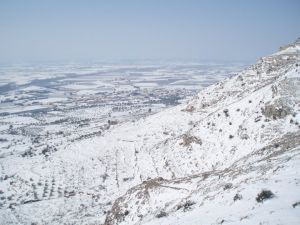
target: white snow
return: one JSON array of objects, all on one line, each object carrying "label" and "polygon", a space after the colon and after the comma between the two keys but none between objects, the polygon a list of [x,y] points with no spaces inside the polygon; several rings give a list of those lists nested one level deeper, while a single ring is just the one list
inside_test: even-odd
[{"label": "white snow", "polygon": [[[233,224],[300,224],[299,206],[292,206],[300,201],[299,115],[300,105],[299,87],[300,71],[296,65],[300,60],[299,51],[288,50],[264,58],[256,64],[236,75],[202,90],[193,98],[185,103],[139,119],[109,126],[101,135],[77,140],[71,138],[72,130],[58,130],[59,116],[55,113],[49,115],[47,131],[56,130],[62,134],[54,140],[46,139],[48,135],[40,136],[36,144],[44,152],[40,155],[26,156],[31,152],[17,144],[16,151],[1,150],[0,164],[1,174],[0,190],[4,192],[5,200],[0,211],[0,218],[3,224],[101,224],[160,225]],[[122,111],[115,112],[107,105],[100,113],[97,107],[77,108],[66,112],[69,124],[82,125],[79,119],[88,119],[91,114],[101,120],[100,115],[112,113],[111,121],[122,116]],[[271,190],[275,196],[262,202],[256,202],[256,197],[263,189]],[[88,89],[88,85],[72,84],[66,87],[76,90]],[[59,141],[69,143],[55,150],[50,147],[57,147],[51,144]],[[274,111],[270,116],[265,108],[269,105],[274,105]],[[160,69],[157,74],[167,73],[169,69]],[[286,55],[292,56],[292,60],[286,60]],[[233,200],[238,193],[241,199]],[[275,105],[281,99],[283,105]],[[136,78],[131,81],[136,84],[138,79]],[[78,104],[74,96],[74,105]],[[30,138],[18,141],[30,141]],[[86,129],[91,129],[96,127],[90,126]],[[39,132],[38,128],[34,128],[35,132]]]}]

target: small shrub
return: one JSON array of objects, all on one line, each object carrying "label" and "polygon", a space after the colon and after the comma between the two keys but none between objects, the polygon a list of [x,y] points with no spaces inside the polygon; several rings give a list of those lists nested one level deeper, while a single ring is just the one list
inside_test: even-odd
[{"label": "small shrub", "polygon": [[232,183],[228,183],[226,184],[225,185],[223,189],[224,190],[231,189],[233,185]]},{"label": "small shrub", "polygon": [[160,218],[168,216],[167,215],[167,213],[163,211],[160,212],[160,213],[156,215],[156,218]]},{"label": "small shrub", "polygon": [[222,224],[226,221],[223,219],[221,220],[220,221],[218,224]]},{"label": "small shrub", "polygon": [[126,216],[130,213],[129,212],[127,209],[124,213],[124,216]]},{"label": "small shrub", "polygon": [[234,201],[241,200],[242,199],[242,195],[241,195],[237,193],[234,197],[233,199]]},{"label": "small shrub", "polygon": [[229,113],[228,115],[229,110],[228,109],[224,109],[223,111],[226,117],[229,117]]},{"label": "small shrub", "polygon": [[182,207],[184,212],[189,210],[192,208],[190,207],[196,204],[196,203],[192,201],[189,200],[187,201],[183,204],[181,204],[177,206],[177,210],[181,209]]},{"label": "small shrub", "polygon": [[277,143],[273,145],[275,146],[273,147],[278,148],[279,146],[279,144]]},{"label": "small shrub", "polygon": [[65,191],[64,196],[64,197],[68,197],[66,198],[71,197],[76,195],[75,191],[69,191],[71,192]]},{"label": "small shrub", "polygon": [[28,157],[26,156],[31,157],[35,154],[30,150],[31,149],[27,150],[20,155],[23,157]]},{"label": "small shrub", "polygon": [[8,208],[11,209],[15,209],[16,203],[13,203],[9,204]]},{"label": "small shrub", "polygon": [[295,208],[299,206],[300,206],[300,202],[297,202],[293,204],[292,207]]},{"label": "small shrub", "polygon": [[[101,177],[103,182],[107,181],[105,180],[110,176],[106,173],[105,173],[102,175],[99,176]],[[136,151],[135,153],[137,153]]]},{"label": "small shrub", "polygon": [[195,204],[195,202],[189,201],[187,201],[183,206],[183,210],[186,211],[191,209],[191,206]]},{"label": "small shrub", "polygon": [[268,199],[270,199],[274,197],[274,194],[269,190],[263,190],[257,195],[256,200],[258,202],[262,202]]},{"label": "small shrub", "polygon": [[234,136],[233,135],[229,135],[229,139],[232,139]]},{"label": "small shrub", "polygon": [[256,122],[256,123],[260,121],[261,121],[262,116],[259,116],[255,118],[254,122]]},{"label": "small shrub", "polygon": [[0,142],[6,142],[9,141],[5,138],[0,138]]},{"label": "small shrub", "polygon": [[108,120],[108,125],[114,125],[118,124],[118,121],[116,121]]},{"label": "small shrub", "polygon": [[125,217],[130,213],[128,212],[130,211],[126,210],[123,212],[117,212],[115,216],[116,216],[117,221],[120,222],[124,221]]}]

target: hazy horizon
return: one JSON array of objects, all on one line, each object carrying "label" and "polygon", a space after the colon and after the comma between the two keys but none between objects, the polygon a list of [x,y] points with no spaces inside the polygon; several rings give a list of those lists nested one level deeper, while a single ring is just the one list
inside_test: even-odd
[{"label": "hazy horizon", "polygon": [[251,62],[262,56],[276,51],[279,46],[293,42],[300,34],[299,26],[300,16],[299,12],[300,2],[296,0],[254,1],[247,2],[234,0],[226,1],[176,1],[138,1],[134,0],[126,1],[57,1],[41,1],[33,0],[23,1],[5,0],[0,2],[0,62],[62,61],[101,61],[106,62],[135,61],[228,61]]}]

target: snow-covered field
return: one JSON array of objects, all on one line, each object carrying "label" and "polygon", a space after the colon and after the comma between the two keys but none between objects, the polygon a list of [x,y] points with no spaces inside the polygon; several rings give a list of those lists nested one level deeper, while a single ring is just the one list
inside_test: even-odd
[{"label": "snow-covered field", "polygon": [[[134,184],[134,181],[117,188],[115,180],[111,175],[115,169],[114,153],[110,155],[116,149],[111,145],[119,140],[132,144],[140,138],[136,136],[130,140],[126,140],[127,135],[126,131],[115,140],[110,140],[110,133],[132,124],[139,123],[149,117],[155,117],[157,113],[191,99],[198,91],[210,84],[215,83],[240,71],[245,66],[240,64],[224,65],[217,64],[159,65],[100,65],[94,64],[86,66],[73,65],[30,65],[2,66],[0,70],[0,203],[0,218],[1,224],[30,224],[35,222],[39,224],[59,224],[63,223],[76,224],[97,224],[104,222],[105,214],[113,200]],[[132,181],[132,177],[125,177],[121,179]],[[134,170],[133,165],[128,162],[131,169],[127,171]]]},{"label": "snow-covered field", "polygon": [[23,77],[18,83],[6,85],[1,97],[1,144],[0,221],[4,224],[59,224],[152,225],[241,224],[300,224],[300,66],[300,38],[294,43],[283,47],[275,54],[261,58],[257,63],[234,75],[239,67],[215,65],[195,65],[166,67],[160,66],[141,66],[134,68],[129,66],[103,68],[102,72],[75,72],[43,80],[27,80]]}]

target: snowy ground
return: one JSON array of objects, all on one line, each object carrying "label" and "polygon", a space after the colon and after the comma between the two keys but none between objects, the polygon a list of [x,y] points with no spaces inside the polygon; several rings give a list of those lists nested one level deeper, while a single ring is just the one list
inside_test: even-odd
[{"label": "snowy ground", "polygon": [[[103,222],[105,217],[105,211],[109,209],[111,202],[134,183],[114,189],[120,185],[109,174],[113,173],[115,152],[111,145],[109,137],[99,144],[99,139],[127,124],[137,120],[142,121],[151,115],[155,117],[156,113],[186,101],[202,88],[236,74],[244,65],[190,64],[188,65],[120,65],[116,66],[100,65],[83,66],[79,65],[46,65],[42,66],[24,65],[2,67],[0,71],[0,196],[0,219],[5,224],[29,224],[33,222],[49,224],[62,223],[67,221],[71,224],[90,224]],[[132,146],[135,140],[126,140],[126,132],[117,138],[122,140]],[[133,177],[125,177],[121,179],[131,181]],[[132,167],[131,161],[127,164]],[[112,186],[111,191],[107,192]]]},{"label": "snowy ground", "polygon": [[[235,76],[202,90],[192,101],[149,117],[135,125],[123,127],[112,134],[112,138],[126,132],[126,140],[136,140],[133,146],[121,140],[114,144],[116,164],[116,179],[119,187],[125,187],[128,180],[123,177],[132,177],[131,187],[124,192],[115,200],[106,217],[105,224],[164,224],[184,224],[188,225],[207,224],[299,224],[300,188],[299,152],[300,140],[300,92],[300,62],[299,41],[283,49],[276,54],[262,58],[259,62]],[[135,163],[134,171],[130,171],[129,158]]]},{"label": "snowy ground", "polygon": [[[226,76],[238,67],[221,67],[217,65],[196,65],[166,67],[142,66],[135,68],[129,66],[101,68],[102,72],[80,72],[40,80],[20,79],[20,83],[2,85],[1,105],[0,206],[0,221],[4,224],[51,224],[160,225],[181,224],[187,225],[210,224],[287,224],[298,225],[300,221],[300,91],[300,40],[283,48],[275,54],[262,58],[255,64],[235,75]],[[213,83],[192,97],[199,85],[206,86]],[[209,75],[203,77],[202,72]]]}]

